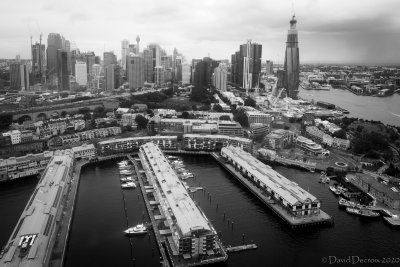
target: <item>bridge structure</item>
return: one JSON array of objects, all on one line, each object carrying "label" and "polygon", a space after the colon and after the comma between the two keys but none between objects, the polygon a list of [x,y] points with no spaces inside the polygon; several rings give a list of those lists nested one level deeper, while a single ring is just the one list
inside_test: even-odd
[{"label": "bridge structure", "polygon": [[21,110],[17,110],[6,114],[12,115],[12,120],[15,121],[20,120],[27,121],[25,120],[37,121],[51,118],[55,116],[59,116],[64,111],[68,113],[76,112],[80,109],[85,107],[91,109],[101,106],[108,110],[114,109],[119,107],[119,103],[118,100],[108,99],[94,99],[92,100],[80,101],[72,103],[68,103],[58,104],[50,106],[43,106],[26,109]]}]

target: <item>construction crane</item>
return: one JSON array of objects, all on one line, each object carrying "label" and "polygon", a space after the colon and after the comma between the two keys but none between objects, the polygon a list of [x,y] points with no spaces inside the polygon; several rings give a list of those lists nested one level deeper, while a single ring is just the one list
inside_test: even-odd
[{"label": "construction crane", "polygon": [[280,97],[283,91],[285,91],[285,88],[282,88],[278,95],[273,101],[271,105],[273,107],[275,107],[275,105],[277,101]]}]

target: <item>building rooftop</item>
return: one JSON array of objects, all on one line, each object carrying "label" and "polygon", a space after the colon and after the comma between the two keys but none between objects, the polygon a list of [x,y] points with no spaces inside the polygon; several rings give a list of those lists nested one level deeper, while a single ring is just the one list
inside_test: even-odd
[{"label": "building rooftop", "polygon": [[104,141],[99,142],[98,144],[101,145],[110,144],[118,142],[127,142],[132,141],[130,142],[139,141],[156,139],[159,140],[163,140],[177,139],[177,136],[144,136],[142,137],[132,137],[116,139],[112,139]]},{"label": "building rooftop", "polygon": [[308,201],[311,202],[319,202],[317,198],[308,192],[303,189],[294,182],[288,179],[272,169],[270,166],[266,165],[252,156],[251,154],[244,151],[237,147],[229,146],[222,149],[222,152],[226,154],[232,158],[246,170],[253,175],[256,179],[260,181],[270,188],[280,196],[284,198],[289,204],[294,205],[300,204]]},{"label": "building rooftop", "polygon": [[154,143],[148,143],[141,146],[141,150],[148,160],[161,189],[163,192],[168,205],[176,219],[176,224],[181,232],[182,236],[190,236],[192,230],[204,229],[209,231],[213,230],[210,226],[208,221],[189,195],[182,183],[159,148]]},{"label": "building rooftop", "polygon": [[202,138],[219,139],[225,139],[234,140],[240,142],[246,143],[250,143],[253,141],[250,139],[244,138],[232,136],[222,135],[213,135],[195,134],[185,134],[184,133],[183,138],[187,137],[190,138]]}]

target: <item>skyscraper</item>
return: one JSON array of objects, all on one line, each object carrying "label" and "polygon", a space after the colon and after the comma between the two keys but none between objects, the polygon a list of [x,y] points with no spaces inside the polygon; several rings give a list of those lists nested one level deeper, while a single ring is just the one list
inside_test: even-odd
[{"label": "skyscraper", "polygon": [[114,64],[108,64],[110,65],[105,65],[104,70],[105,70],[104,74],[105,78],[105,87],[106,91],[110,91],[114,89]]},{"label": "skyscraper", "polygon": [[269,60],[267,60],[266,63],[266,74],[268,75],[272,75],[273,73],[273,61]]},{"label": "skyscraper", "polygon": [[296,20],[294,15],[290,21],[290,28],[288,31],[285,56],[284,67],[285,74],[284,81],[284,86],[286,90],[288,97],[295,99],[297,99],[299,83],[299,74],[300,70],[299,65],[299,56],[298,39],[298,35],[296,27],[297,20]]},{"label": "skyscraper", "polygon": [[[261,70],[262,45],[249,41],[245,44],[240,45],[240,50],[231,56],[232,69],[231,82],[243,87],[253,88],[258,86]],[[248,75],[246,74],[248,70]]]},{"label": "skyscraper", "polygon": [[154,72],[154,68],[161,65],[161,51],[160,45],[152,43],[154,44],[149,44],[148,47],[150,49],[152,58],[152,64],[153,76],[150,82],[154,83],[156,78]]},{"label": "skyscraper", "polygon": [[87,71],[86,62],[78,61],[75,64],[75,72],[74,70],[75,75],[75,79],[79,86],[86,86],[87,82]]},{"label": "skyscraper", "polygon": [[150,83],[153,82],[153,65],[152,50],[148,48],[147,48],[143,50],[144,66],[144,71],[145,81]]},{"label": "skyscraper", "polygon": [[125,39],[121,41],[121,64],[124,71],[126,70],[126,57],[128,56],[129,52],[129,40]]},{"label": "skyscraper", "polygon": [[214,69],[214,85],[217,90],[222,91],[226,91],[227,83],[227,75],[228,73],[226,64],[222,63],[220,63],[218,67]]},{"label": "skyscraper", "polygon": [[70,53],[66,51],[60,49],[58,50],[57,51],[57,64],[58,84],[58,89],[61,91],[66,90],[70,90],[70,85],[71,65],[71,60]]},{"label": "skyscraper", "polygon": [[24,91],[28,91],[30,87],[29,86],[29,73],[28,66],[24,64],[17,62],[16,63],[12,63],[10,66],[10,81],[11,89],[14,89]]},{"label": "skyscraper", "polygon": [[199,88],[208,87],[211,82],[211,78],[213,73],[214,68],[218,67],[218,63],[214,60],[210,58],[206,57],[203,60],[196,64],[195,70],[193,79],[195,86]]},{"label": "skyscraper", "polygon": [[191,68],[190,64],[186,63],[183,63],[182,66],[182,84],[186,84],[190,83],[191,73]]},{"label": "skyscraper", "polygon": [[111,64],[117,64],[117,60],[116,56],[113,51],[109,51],[111,52],[104,52],[103,59],[103,65],[106,66],[110,65]]},{"label": "skyscraper", "polygon": [[57,60],[57,53],[58,49],[62,49],[62,39],[60,34],[56,33],[51,33],[48,35],[47,44],[48,42],[47,49],[47,66],[48,76],[51,81],[52,77],[56,76],[58,72],[57,67],[58,67]]},{"label": "skyscraper", "polygon": [[133,89],[141,87],[144,85],[145,76],[144,73],[145,63],[143,58],[138,55],[132,53],[128,55],[127,62],[127,74],[129,86],[129,88]]},{"label": "skyscraper", "polygon": [[45,72],[46,67],[45,46],[44,44],[36,43],[32,46],[32,72],[34,81],[40,82],[42,77]]},{"label": "skyscraper", "polygon": [[165,69],[161,66],[157,66],[154,68],[155,76],[155,81],[156,85],[161,86],[165,84]]}]

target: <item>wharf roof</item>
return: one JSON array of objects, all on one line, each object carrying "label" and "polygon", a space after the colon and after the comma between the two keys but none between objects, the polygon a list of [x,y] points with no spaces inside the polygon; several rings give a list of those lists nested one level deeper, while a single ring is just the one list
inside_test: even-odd
[{"label": "wharf roof", "polygon": [[[70,168],[73,168],[74,157],[72,150],[66,150],[62,151],[56,151],[41,178],[21,216],[6,246],[8,250],[0,261],[0,266],[42,266],[46,256],[49,243],[55,229],[56,217],[60,203],[60,200],[65,192],[65,186],[70,178]],[[27,253],[23,252],[21,245],[25,242]]]},{"label": "wharf roof", "polygon": [[100,145],[110,144],[114,143],[123,142],[133,142],[138,141],[136,142],[144,141],[149,140],[147,141],[156,140],[162,140],[177,139],[177,136],[144,136],[142,137],[132,137],[116,139],[112,139],[99,142]]},{"label": "wharf roof", "polygon": [[266,165],[252,156],[251,154],[244,151],[238,147],[228,146],[229,147],[222,148],[221,152],[227,155],[255,177],[254,178],[258,180],[267,186],[273,191],[286,200],[289,204],[293,205],[302,204],[306,202],[319,202],[317,198],[297,185],[295,182],[291,181],[282,175],[272,169],[270,166]]},{"label": "wharf roof", "polygon": [[172,168],[162,152],[154,143],[148,143],[141,146],[142,152],[146,157],[163,193],[164,193],[165,199],[168,205],[176,219],[176,224],[180,230],[183,236],[190,236],[192,230],[205,229],[203,230],[213,231],[204,215],[199,209],[194,202],[175,172]]},{"label": "wharf roof", "polygon": [[46,158],[50,158],[53,156],[53,152],[51,151],[47,151],[37,154],[29,154],[24,156],[18,157],[13,157],[6,159],[0,159],[0,166],[4,166],[11,165],[23,162],[34,161],[40,160]]},{"label": "wharf roof", "polygon": [[219,139],[224,139],[236,141],[244,143],[250,143],[253,141],[250,139],[240,137],[224,135],[214,135],[194,134],[185,134],[184,133],[183,138],[187,137],[192,138],[200,138]]}]

